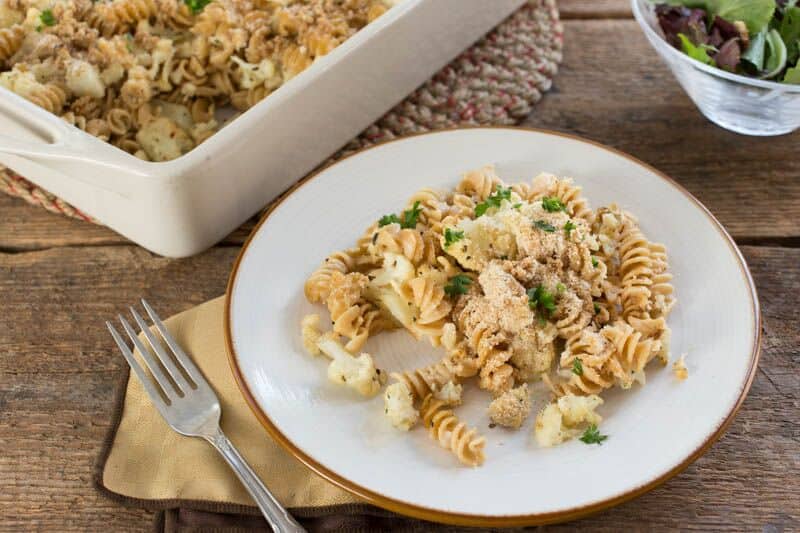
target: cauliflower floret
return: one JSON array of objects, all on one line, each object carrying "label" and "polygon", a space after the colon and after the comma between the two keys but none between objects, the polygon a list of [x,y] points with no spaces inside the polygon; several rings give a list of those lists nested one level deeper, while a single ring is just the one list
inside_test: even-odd
[{"label": "cauliflower floret", "polygon": [[688,369],[685,365],[685,358],[687,354],[684,353],[674,362],[672,366],[673,372],[677,379],[682,380],[687,379],[688,375]]},{"label": "cauliflower floret", "polygon": [[384,397],[385,414],[389,419],[394,427],[406,431],[415,425],[419,417],[419,413],[414,407],[413,402],[414,398],[409,388],[405,382],[395,382],[386,389]]},{"label": "cauliflower floret", "polygon": [[375,367],[372,357],[366,352],[357,357],[346,351],[343,345],[336,339],[336,335],[331,332],[322,336],[317,345],[320,351],[332,359],[328,369],[328,377],[331,382],[344,385],[364,396],[373,396],[378,393],[385,380],[385,375]]},{"label": "cauliflower floret", "polygon": [[553,341],[557,334],[557,330],[554,324],[548,322],[543,325],[535,323],[524,329],[512,338],[511,342],[512,354],[511,361],[515,368],[518,379],[528,381],[535,379],[550,369],[555,358],[555,349]]},{"label": "cauliflower floret", "polygon": [[193,148],[194,144],[187,134],[173,121],[164,117],[159,117],[144,125],[136,135],[136,139],[152,161],[165,161],[178,158]]},{"label": "cauliflower floret", "polygon": [[311,355],[318,355],[322,353],[332,359],[328,369],[328,377],[330,381],[341,385],[343,384],[365,396],[374,396],[385,382],[385,374],[375,367],[372,357],[366,352],[357,357],[349,353],[340,342],[337,335],[332,332],[322,334],[319,328],[320,316],[316,314],[311,314],[304,317],[301,322],[302,339],[304,347]]},{"label": "cauliflower floret", "polygon": [[[474,220],[470,219],[465,219],[459,222],[456,229],[464,232],[464,238],[446,247],[447,253],[453,257],[465,268],[476,271],[481,271],[490,260],[505,257],[516,257],[516,240],[508,225],[508,217],[520,216],[511,206],[509,202],[503,200],[503,205],[497,214],[486,214]],[[445,247],[445,239],[441,237],[442,246]],[[513,210],[513,214],[507,212]]]},{"label": "cauliflower floret", "polygon": [[384,309],[398,322],[412,333],[419,340],[421,336],[415,327],[415,322],[414,309],[404,297],[398,291],[391,287],[382,287],[375,291],[376,298]]},{"label": "cauliflower floret", "polygon": [[540,447],[549,447],[559,444],[580,434],[582,430],[578,426],[583,424],[598,425],[603,419],[593,410],[603,403],[602,399],[597,395],[579,396],[569,394],[560,398],[557,402],[549,404],[537,416],[535,426],[535,437]]},{"label": "cauliflower floret", "polygon": [[239,67],[238,71],[240,78],[239,85],[245,89],[250,89],[259,86],[264,86],[270,89],[276,89],[281,83],[281,77],[273,62],[268,59],[264,59],[258,64],[249,63],[234,55],[230,57]]},{"label": "cauliflower floret", "polygon": [[194,124],[190,110],[184,105],[167,102],[160,100],[156,102],[161,111],[160,116],[167,118],[174,122],[180,128],[186,132],[190,131]]},{"label": "cauliflower floret", "polygon": [[540,447],[550,447],[556,445],[569,439],[571,437],[565,434],[562,422],[562,415],[557,405],[551,403],[544,408],[537,416],[535,423],[535,437]]},{"label": "cauliflower floret", "polygon": [[320,350],[317,344],[321,338],[322,334],[319,328],[320,320],[320,316],[317,314],[311,314],[304,317],[301,322],[301,330],[303,345],[307,352],[312,355],[320,355]]},{"label": "cauliflower floret", "polygon": [[605,212],[601,217],[598,237],[599,245],[602,249],[605,255],[612,256],[615,250],[617,241],[617,235],[620,229],[622,222],[615,212]]},{"label": "cauliflower floret", "polygon": [[456,383],[452,381],[449,381],[438,390],[433,393],[433,396],[448,405],[453,406],[461,405],[463,388],[461,384]]},{"label": "cauliflower floret", "polygon": [[0,87],[3,87],[21,96],[26,97],[30,96],[43,87],[37,80],[34,74],[30,71],[18,69],[16,65],[11,71],[0,73]]},{"label": "cauliflower floret", "polygon": [[66,72],[66,84],[70,91],[76,96],[89,96],[93,98],[101,98],[105,96],[105,85],[101,78],[100,74],[95,66],[85,61],[73,59],[67,63]]},{"label": "cauliflower floret", "polygon": [[400,284],[411,279],[415,276],[415,269],[413,265],[404,255],[390,252],[385,252],[382,268],[371,273],[374,277],[370,283],[370,287],[377,288],[387,286],[394,284]]},{"label": "cauliflower floret", "polygon": [[[39,9],[36,7],[29,7],[25,13],[25,17],[22,23],[28,30],[34,30],[42,26],[41,16],[42,14],[42,10],[50,6],[46,6]],[[26,40],[30,41],[36,39],[31,37],[26,37]],[[32,6],[36,4],[36,2],[31,2]],[[39,35],[41,32],[37,32]]]},{"label": "cauliflower floret", "polygon": [[559,398],[557,405],[563,416],[563,422],[568,427],[575,427],[584,422],[590,424],[599,425],[603,418],[593,411],[599,406],[603,404],[603,399],[596,395],[580,396],[569,394]]},{"label": "cauliflower floret", "polygon": [[516,429],[520,427],[529,414],[531,409],[531,403],[527,384],[523,384],[502,394],[491,402],[488,409],[490,418],[493,422],[499,425]]},{"label": "cauliflower floret", "polygon": [[454,324],[450,322],[446,322],[442,328],[441,343],[444,348],[449,352],[455,349],[458,341],[458,337],[456,328]]}]

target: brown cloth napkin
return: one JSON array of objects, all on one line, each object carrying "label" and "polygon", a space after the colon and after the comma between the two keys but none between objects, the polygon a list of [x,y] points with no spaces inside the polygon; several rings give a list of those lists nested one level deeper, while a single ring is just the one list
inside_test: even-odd
[{"label": "brown cloth napkin", "polygon": [[[100,492],[124,505],[158,511],[155,522],[156,531],[175,532],[244,532],[270,530],[249,496],[224,461],[208,443],[201,439],[184,437],[169,428],[148,398],[139,380],[125,372],[117,394],[111,427],[98,460],[94,482]],[[368,504],[323,479],[297,461],[271,439],[250,410],[234,381],[225,350],[223,332],[223,310],[224,298],[220,297],[164,321],[171,333],[193,359],[216,391],[222,406],[222,428],[275,496],[311,531],[452,531],[456,529],[403,517]]]}]

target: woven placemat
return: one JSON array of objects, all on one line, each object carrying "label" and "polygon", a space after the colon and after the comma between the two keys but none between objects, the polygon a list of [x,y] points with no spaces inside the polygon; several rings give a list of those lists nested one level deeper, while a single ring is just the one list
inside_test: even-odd
[{"label": "woven placemat", "polygon": [[[550,86],[562,57],[563,33],[555,0],[531,0],[527,4],[453,61],[336,154],[334,160],[364,147],[410,134],[464,125],[512,125],[526,117]],[[0,165],[0,190],[55,213],[91,222],[98,222],[67,203]]]}]

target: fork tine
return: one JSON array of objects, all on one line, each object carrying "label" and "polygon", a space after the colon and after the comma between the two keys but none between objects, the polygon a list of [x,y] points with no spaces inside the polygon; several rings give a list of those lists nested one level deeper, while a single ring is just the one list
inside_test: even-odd
[{"label": "fork tine", "polygon": [[129,307],[130,310],[136,322],[149,343],[152,347],[160,361],[181,392],[186,392],[192,387],[177,367],[170,356],[164,348],[164,345],[156,337],[134,307]]},{"label": "fork tine", "polygon": [[207,384],[207,383],[201,372],[183,350],[180,345],[172,336],[167,329],[162,321],[145,299],[140,299],[148,315],[164,340],[171,349],[178,361],[186,372],[196,385]]},{"label": "fork tine", "polygon": [[145,371],[134,357],[133,354],[121,336],[111,323],[106,320],[106,325],[127,362],[138,378],[152,401],[160,410],[166,408],[164,400],[166,394],[156,388],[153,382],[147,375]]},{"label": "fork tine", "polygon": [[156,381],[160,386],[167,398],[171,400],[176,394],[175,388],[171,383],[149,351],[140,340],[132,327],[126,319],[121,315],[117,315],[130,339],[141,354]]}]

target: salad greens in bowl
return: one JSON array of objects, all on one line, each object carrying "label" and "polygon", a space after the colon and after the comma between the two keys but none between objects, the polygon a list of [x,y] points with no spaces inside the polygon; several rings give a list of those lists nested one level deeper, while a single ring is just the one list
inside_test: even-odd
[{"label": "salad greens in bowl", "polygon": [[692,58],[728,71],[758,78],[800,84],[800,68],[797,63],[800,55],[800,6],[796,5],[798,0],[675,0],[655,5],[659,25],[669,43]]},{"label": "salad greens in bowl", "polygon": [[711,121],[729,130],[750,135],[775,135],[789,133],[800,126],[800,0],[632,0],[633,13],[649,41],[670,68],[678,81],[703,114]]}]

